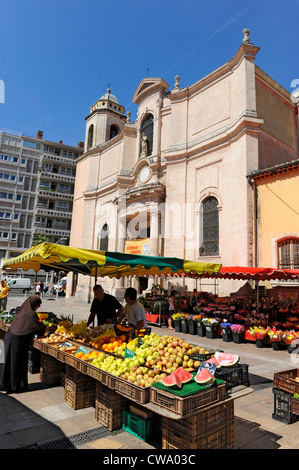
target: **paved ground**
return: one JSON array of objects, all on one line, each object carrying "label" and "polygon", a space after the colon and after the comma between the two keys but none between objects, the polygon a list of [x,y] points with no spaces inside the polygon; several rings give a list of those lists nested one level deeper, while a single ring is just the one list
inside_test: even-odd
[{"label": "paved ground", "polygon": [[[150,450],[161,448],[160,441],[145,442],[124,431],[110,432],[95,420],[95,411],[92,407],[75,411],[64,401],[64,387],[48,387],[40,382],[39,374],[29,374],[30,389],[27,393],[8,395],[0,393],[0,449],[12,449],[28,447],[53,448],[93,449]],[[181,336],[193,343],[212,348],[221,348],[226,352],[239,353],[241,363],[249,365],[250,387],[253,392],[235,400],[235,449],[299,449],[299,421],[289,425],[273,419],[274,402],[272,390],[272,381],[275,372],[299,367],[299,359],[285,351],[274,351],[269,348],[257,349],[254,343],[238,344],[225,342],[221,339],[210,339],[175,332],[175,336]],[[74,321],[88,318],[89,305],[63,299],[51,300],[44,299],[41,311],[52,311],[57,314],[74,315]],[[8,309],[21,304],[25,297],[9,296]],[[168,334],[169,330],[164,327],[151,327],[157,334]]]}]

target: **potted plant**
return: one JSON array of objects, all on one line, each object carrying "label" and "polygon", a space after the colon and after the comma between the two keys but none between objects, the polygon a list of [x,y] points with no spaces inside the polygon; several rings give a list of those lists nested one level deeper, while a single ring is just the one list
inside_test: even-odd
[{"label": "potted plant", "polygon": [[202,321],[203,320],[203,316],[198,314],[197,315],[193,315],[193,320],[196,324],[196,328],[198,336],[202,336],[201,337],[205,336],[205,327]]},{"label": "potted plant", "polygon": [[230,326],[232,333],[233,342],[236,343],[240,343],[244,342],[245,330],[245,326],[240,324],[231,324]]},{"label": "potted plant", "polygon": [[180,315],[181,315],[180,313],[176,313],[174,314],[173,314],[172,318],[174,323],[175,329],[176,332],[180,332],[182,331]]},{"label": "potted plant", "polygon": [[217,338],[217,328],[219,323],[218,320],[217,320],[213,318],[203,318],[203,322],[205,326],[206,332],[206,337],[212,339]]},{"label": "potted plant", "polygon": [[188,314],[187,320],[189,332],[189,334],[194,335],[198,334],[197,333],[196,321],[194,319],[194,315],[190,314],[189,316]]},{"label": "potted plant", "polygon": [[280,348],[281,343],[282,339],[283,331],[274,327],[270,328],[267,333],[269,338],[272,345],[272,349],[275,350],[279,350]]},{"label": "potted plant", "polygon": [[228,342],[232,341],[233,340],[232,336],[231,323],[225,322],[223,323],[220,324],[220,325],[222,333],[222,337],[223,341]]},{"label": "potted plant", "polygon": [[263,348],[264,346],[264,341],[267,335],[267,329],[263,327],[257,326],[255,327],[256,331],[256,346],[259,348]]}]

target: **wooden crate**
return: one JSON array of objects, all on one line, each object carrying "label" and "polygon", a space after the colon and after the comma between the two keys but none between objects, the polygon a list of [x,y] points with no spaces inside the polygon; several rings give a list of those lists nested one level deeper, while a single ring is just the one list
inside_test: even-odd
[{"label": "wooden crate", "polygon": [[118,410],[120,409],[115,410],[109,407],[104,406],[99,403],[95,403],[95,417],[96,421],[106,427],[111,431],[113,431],[121,428],[122,426],[123,414],[123,410]]},{"label": "wooden crate", "polygon": [[85,362],[86,371],[85,369],[86,376],[87,374],[103,384],[112,389],[114,389],[115,381],[115,379],[113,375],[91,364],[91,360],[88,360],[83,362]]},{"label": "wooden crate", "polygon": [[108,387],[96,381],[95,406],[95,419],[110,430],[112,431],[118,429],[122,427],[122,422],[123,410],[128,406],[129,400]]},{"label": "wooden crate", "polygon": [[108,387],[97,381],[96,384],[96,395],[95,393],[96,400],[99,404],[110,408],[119,409],[123,409],[128,403],[128,399]]},{"label": "wooden crate", "polygon": [[67,404],[68,404],[75,410],[81,409],[89,407],[94,407],[94,402],[95,396],[94,391],[86,392],[84,390],[84,392],[76,390],[72,390],[68,385],[66,379],[65,388],[64,399]]},{"label": "wooden crate", "polygon": [[228,423],[217,427],[210,431],[205,433],[202,435],[197,437],[191,438],[185,432],[181,432],[167,426],[162,426],[162,449],[193,449],[191,450],[200,449],[226,449],[233,448],[234,444],[234,423]]},{"label": "wooden crate", "polygon": [[169,392],[152,387],[150,390],[150,401],[154,404],[168,410],[169,411],[177,414],[182,417],[194,413],[204,407],[224,400],[226,395],[226,384],[224,383],[220,385],[212,387],[210,389],[199,392],[186,397],[180,397]]},{"label": "wooden crate", "polygon": [[286,371],[278,372],[274,374],[273,387],[277,389],[280,389],[292,394],[297,393],[299,393],[299,381],[294,380],[299,377],[299,369],[292,369]]},{"label": "wooden crate", "polygon": [[226,424],[234,424],[234,400],[232,400],[221,402],[218,404],[204,409],[188,417],[182,419],[176,420],[163,417],[163,425],[180,433],[184,434],[192,439],[197,438],[214,429],[220,428]]}]

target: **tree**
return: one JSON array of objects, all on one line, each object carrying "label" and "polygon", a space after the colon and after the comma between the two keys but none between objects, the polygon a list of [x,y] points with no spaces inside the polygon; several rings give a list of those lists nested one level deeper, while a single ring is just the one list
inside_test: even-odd
[{"label": "tree", "polygon": [[47,235],[40,233],[35,233],[33,237],[32,246],[34,246],[44,242],[50,242],[49,237]]}]

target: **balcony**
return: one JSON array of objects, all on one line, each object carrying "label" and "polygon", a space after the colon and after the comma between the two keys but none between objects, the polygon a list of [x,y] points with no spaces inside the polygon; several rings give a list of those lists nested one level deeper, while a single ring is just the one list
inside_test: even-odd
[{"label": "balcony", "polygon": [[38,191],[38,195],[44,197],[48,197],[52,199],[54,198],[58,199],[73,200],[73,194],[62,192],[56,191],[58,190],[45,189],[39,188]]},{"label": "balcony", "polygon": [[71,219],[72,217],[72,213],[71,211],[57,210],[58,209],[55,210],[49,209],[45,207],[39,206],[39,204],[37,204],[36,213],[36,215],[41,216],[50,216],[54,217],[67,218]]},{"label": "balcony", "polygon": [[42,171],[41,173],[41,177],[52,180],[51,179],[65,182],[69,182],[74,184],[75,180],[75,176],[70,175],[66,175],[62,173],[57,173],[50,171]]},{"label": "balcony", "polygon": [[74,159],[70,157],[65,157],[57,155],[53,155],[45,154],[43,156],[43,161],[47,161],[64,163],[70,165],[74,167],[76,166],[76,163]]},{"label": "balcony", "polygon": [[57,236],[69,237],[70,233],[70,230],[66,230],[51,228],[47,228],[42,225],[35,224],[33,228],[33,233],[41,233],[41,234]]}]

